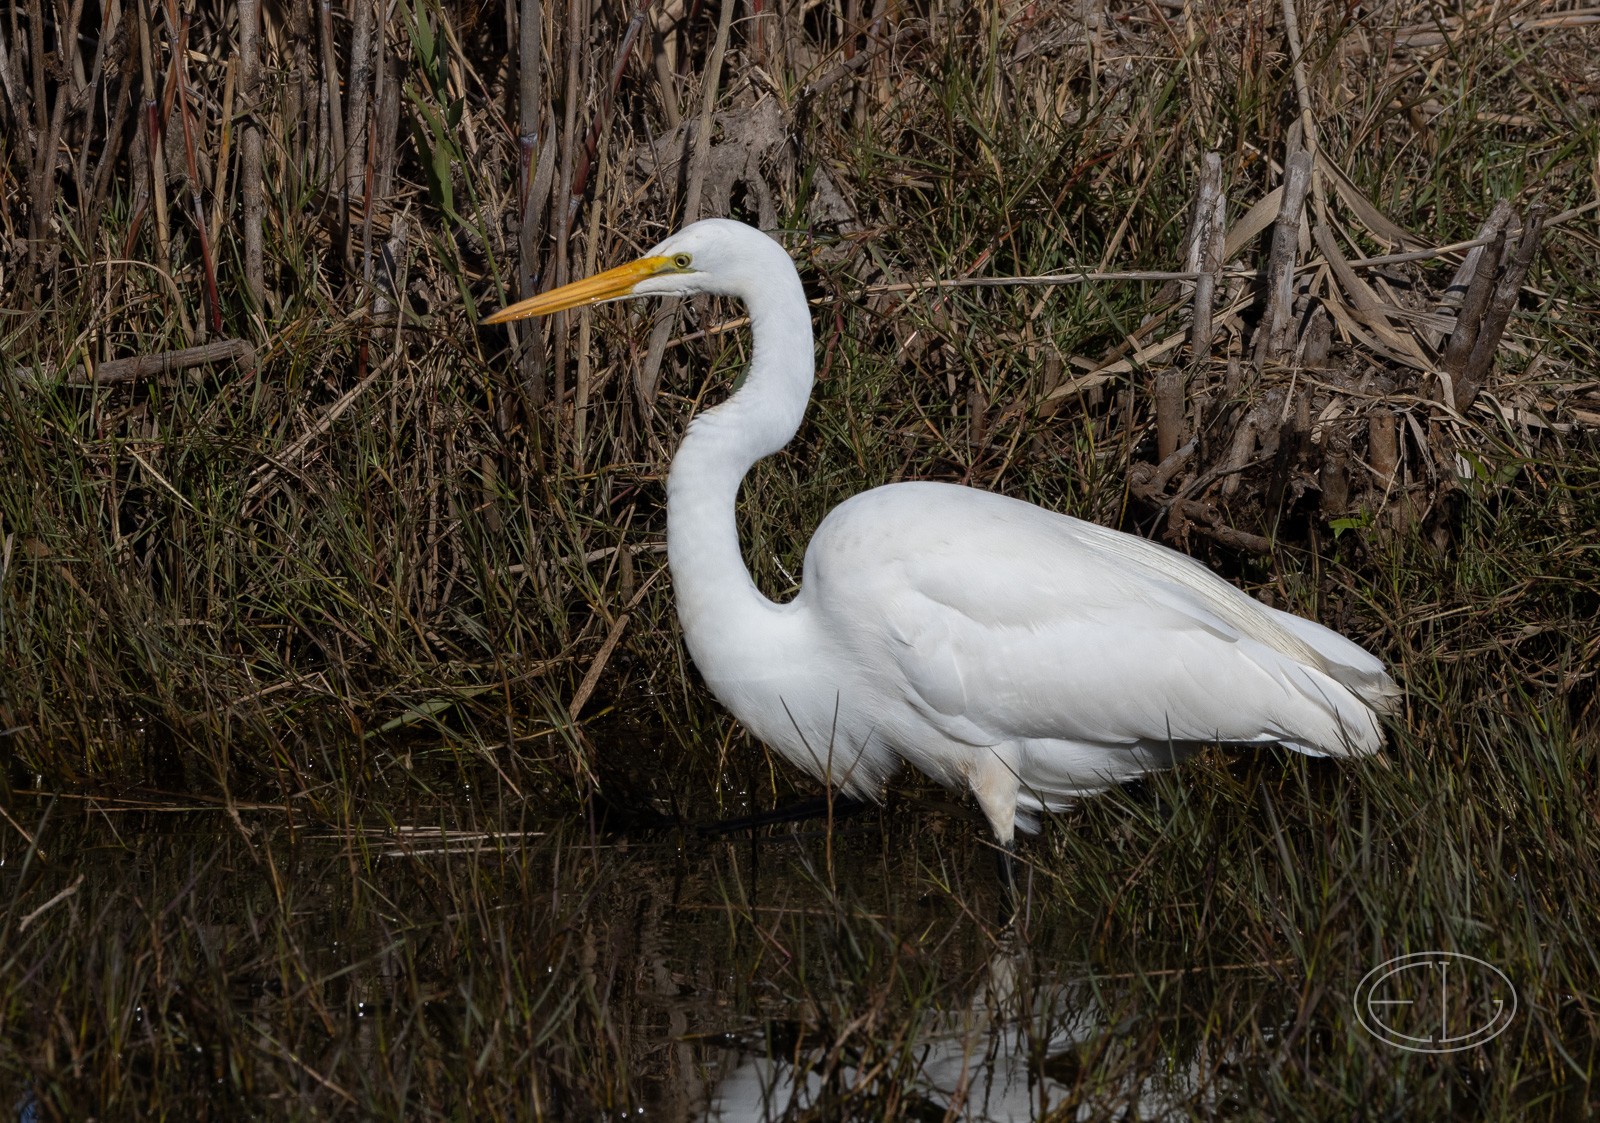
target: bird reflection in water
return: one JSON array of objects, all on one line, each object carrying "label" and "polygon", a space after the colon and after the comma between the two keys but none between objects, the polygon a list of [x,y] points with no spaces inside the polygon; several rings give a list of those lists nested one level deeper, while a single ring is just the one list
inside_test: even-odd
[{"label": "bird reflection in water", "polygon": [[1226,1103],[1227,1087],[1217,1070],[1228,1062],[1201,1043],[1180,1062],[1167,1061],[1158,1072],[1134,1063],[1094,1066],[1116,1074],[1085,1081],[1086,1060],[1115,1049],[1120,1028],[1112,1026],[1087,976],[1075,981],[1037,977],[1026,954],[1004,945],[991,958],[966,1007],[930,1013],[909,1042],[898,1047],[905,1060],[897,1065],[853,1064],[826,1043],[795,1040],[795,1034],[770,1034],[728,1052],[728,1066],[712,1094],[705,1118],[709,1123],[761,1123],[813,1115],[852,1117],[847,1105],[895,1099],[895,1114],[906,1118],[1014,1123],[1042,1119],[1073,1120],[1112,1119],[1147,1123],[1192,1119],[1197,1108],[1212,1111]]}]

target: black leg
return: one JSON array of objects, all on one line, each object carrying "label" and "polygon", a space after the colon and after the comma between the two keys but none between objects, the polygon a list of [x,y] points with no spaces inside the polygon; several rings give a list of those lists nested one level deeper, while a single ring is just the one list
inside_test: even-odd
[{"label": "black leg", "polygon": [[1009,927],[1015,918],[1019,897],[1016,873],[1015,846],[1014,841],[1003,844],[996,852],[998,871],[1001,888],[1001,898],[999,910],[999,923],[1002,928]]}]

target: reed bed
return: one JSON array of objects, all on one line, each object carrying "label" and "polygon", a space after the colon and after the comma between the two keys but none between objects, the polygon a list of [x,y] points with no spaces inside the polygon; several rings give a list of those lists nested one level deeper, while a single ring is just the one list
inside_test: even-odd
[{"label": "reed bed", "polygon": [[[1542,5],[1455,14],[1404,4],[1352,15],[1314,4],[1296,20],[1292,47],[1281,6],[1096,7],[608,5],[458,7],[77,5],[59,10],[35,0],[8,8],[3,109],[3,480],[0,484],[0,722],[23,769],[43,777],[301,792],[328,778],[297,730],[350,731],[336,774],[368,775],[376,748],[417,729],[473,732],[533,782],[583,793],[596,770],[580,721],[641,693],[683,712],[699,701],[672,632],[662,549],[661,476],[678,431],[743,354],[734,309],[587,311],[505,335],[472,327],[479,309],[613,262],[699,214],[733,214],[783,232],[816,295],[821,386],[801,442],[757,471],[746,493],[751,560],[763,585],[781,595],[819,512],[863,485],[901,477],[961,479],[1174,541],[1284,602],[1320,613],[1404,663],[1440,614],[1465,633],[1448,648],[1515,648],[1507,672],[1549,683],[1588,711],[1595,641],[1547,620],[1542,572],[1492,602],[1532,637],[1452,609],[1446,589],[1402,601],[1373,588],[1412,566],[1411,541],[1473,552],[1472,520],[1542,513],[1580,529],[1594,469],[1593,300],[1592,16]],[[1288,169],[1305,169],[1299,229],[1281,201]],[[1567,619],[1587,616],[1594,582],[1579,582]],[[1069,272],[1135,278],[1058,283]]]},{"label": "reed bed", "polygon": [[[786,1105],[795,1117],[944,1117],[924,1074],[927,1039],[1005,968],[1078,1118],[1117,1118],[1143,1095],[1185,1118],[1579,1118],[1589,1106],[1600,979],[1596,682],[1600,675],[1599,15],[1579,4],[959,2],[333,3],[12,0],[0,17],[0,757],[0,868],[11,874],[0,938],[0,1076],[48,1117],[534,1118],[704,1114],[734,1056],[780,1058],[827,1095]],[[1174,543],[1272,604],[1319,618],[1387,657],[1407,693],[1385,762],[1351,768],[1221,753],[1063,816],[1027,854],[1034,888],[1023,949],[992,932],[988,857],[962,812],[912,781],[836,841],[697,842],[690,824],[784,799],[791,778],[706,698],[675,635],[663,547],[664,468],[693,410],[725,393],[748,351],[737,308],[715,302],[570,313],[506,332],[476,328],[482,311],[632,256],[688,220],[720,213],[782,237],[813,296],[820,382],[800,438],[747,480],[740,517],[753,573],[774,597],[793,591],[810,528],[845,495],[895,478],[956,479]],[[1378,1049],[1352,1018],[1348,994],[1374,964],[1424,948],[1474,954],[1504,969],[1527,1004],[1514,1028],[1481,1050],[1442,1058]],[[1058,995],[1103,1010],[1110,1029],[1051,1052]]]}]

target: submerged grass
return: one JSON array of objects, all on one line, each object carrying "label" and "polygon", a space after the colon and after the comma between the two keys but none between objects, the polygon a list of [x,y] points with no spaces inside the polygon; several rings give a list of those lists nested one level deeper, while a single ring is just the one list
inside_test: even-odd
[{"label": "submerged grass", "polygon": [[[1203,153],[1222,154],[1232,223],[1271,188],[1305,128],[1278,4],[731,5],[723,69],[708,75],[723,5],[656,5],[626,51],[631,6],[522,4],[510,15],[431,2],[383,13],[242,4],[192,13],[187,51],[128,7],[85,3],[76,35],[43,3],[18,0],[0,38],[0,706],[0,1092],[53,1118],[1006,1118],[1583,1118],[1594,1106],[1600,900],[1600,457],[1594,168],[1600,155],[1593,14],[1574,7],[1302,6],[1302,56],[1319,148],[1398,226],[1437,245],[1472,238],[1497,197],[1555,214],[1483,398],[1466,412],[1351,334],[1329,368],[1246,364],[1258,309],[1242,310],[1192,364],[1185,421],[1206,464],[1263,408],[1283,448],[1196,492],[1273,550],[1250,553],[1187,528],[1134,490],[1131,468],[1156,459],[1151,366],[1084,379],[1169,330],[1170,287],[1150,282],[1002,289],[905,289],[925,279],[1182,267]],[[794,779],[705,697],[676,638],[662,548],[663,468],[693,409],[719,397],[748,355],[731,307],[690,305],[665,329],[640,310],[574,314],[511,344],[474,330],[475,310],[642,250],[693,209],[780,228],[817,300],[817,400],[796,444],[753,471],[740,506],[748,560],[762,589],[786,596],[822,513],[863,486],[909,477],[960,480],[1181,544],[1273,604],[1317,617],[1386,656],[1407,692],[1384,760],[1353,766],[1221,751],[1060,816],[1026,852],[1032,888],[1021,931],[1002,936],[982,829],[912,778],[865,819],[713,842],[687,826],[782,800]],[[1443,1056],[1395,1050],[1361,1028],[1352,1002],[1368,970],[1421,950],[1473,955],[1507,973],[1520,1004],[1512,1027],[1482,1047]],[[1375,270],[1370,283],[1426,330],[1455,259]],[[115,362],[227,337],[250,344],[231,366],[117,372]],[[1314,457],[1353,432],[1351,502],[1337,509]],[[1327,208],[1351,255],[1396,249],[1333,198]],[[1387,410],[1400,464],[1385,483],[1364,434]],[[1314,384],[1315,437],[1283,427]],[[206,223],[192,222],[186,111]]]},{"label": "submerged grass", "polygon": [[[334,828],[290,808],[203,809],[47,796],[12,800],[21,828],[0,840],[0,863],[14,873],[3,919],[0,1078],[55,1117],[314,1118],[802,1118],[1013,1117],[1019,1102],[1064,1119],[1584,1118],[1599,1035],[1591,903],[1600,893],[1595,743],[1577,741],[1563,717],[1480,713],[1464,721],[1461,753],[1403,736],[1389,763],[1343,768],[1288,755],[1204,759],[1061,815],[1029,853],[1030,890],[1018,930],[993,927],[998,892],[976,822],[900,801],[826,831],[814,826],[716,842],[676,829],[564,822],[536,812],[483,765],[442,771],[436,801],[407,794]],[[1468,953],[1500,968],[1516,988],[1517,1014],[1506,1033],[1461,1054],[1410,1053],[1378,1043],[1356,1018],[1356,988],[1375,965],[1416,950]],[[1483,997],[1466,988],[1448,997],[1457,1024],[1470,1024]]]}]

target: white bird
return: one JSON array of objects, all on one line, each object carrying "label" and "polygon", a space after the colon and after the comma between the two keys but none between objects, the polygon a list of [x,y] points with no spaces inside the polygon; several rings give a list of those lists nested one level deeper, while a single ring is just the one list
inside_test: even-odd
[{"label": "white bird", "polygon": [[755,735],[809,774],[849,795],[880,799],[884,784],[905,761],[948,787],[971,790],[1002,847],[1012,849],[1016,830],[1035,832],[1040,814],[1165,766],[1207,744],[1281,744],[1309,755],[1345,757],[1376,752],[1383,742],[1377,715],[1394,711],[1399,692],[1379,659],[1323,625],[1262,605],[1192,559],[1152,542],[989,492],[946,483],[902,481],[857,494],[829,512],[804,554],[803,588],[785,604],[763,596],[743,564],[736,522],[736,492],[751,465],[785,446],[798,430],[814,381],[814,341],[804,290],[790,257],[774,239],[735,221],[711,219],[689,225],[631,263],[512,305],[485,319],[490,324],[630,297],[718,294],[740,299],[747,306],[755,350],[745,381],[725,402],[694,417],[672,463],[667,483],[668,557],[685,643],[711,692]]}]

